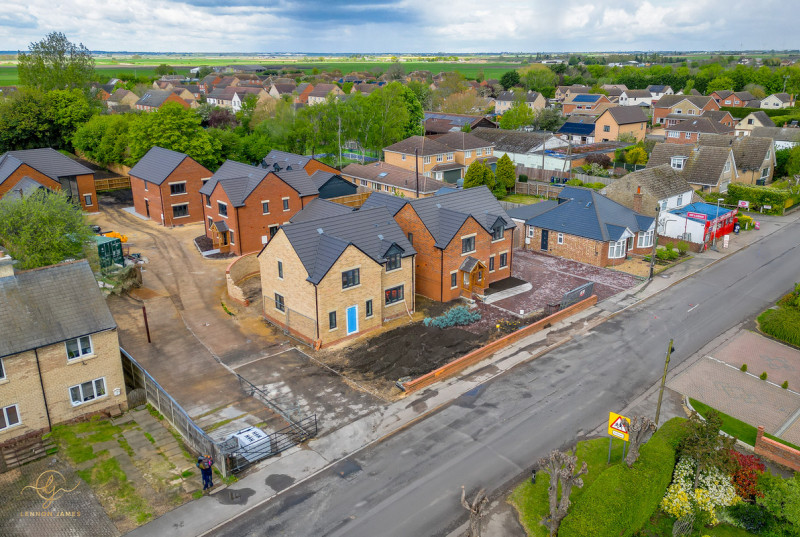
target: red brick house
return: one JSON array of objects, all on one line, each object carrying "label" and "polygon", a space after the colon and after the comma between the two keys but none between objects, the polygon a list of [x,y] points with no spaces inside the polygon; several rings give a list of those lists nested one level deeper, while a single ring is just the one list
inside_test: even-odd
[{"label": "red brick house", "polygon": [[203,209],[201,196],[199,191],[212,175],[210,171],[185,154],[155,146],[129,171],[135,211],[139,214],[167,226],[171,226],[203,221]]},{"label": "red brick house", "polygon": [[6,195],[20,195],[27,194],[39,188],[45,188],[51,190],[62,190],[79,203],[84,211],[93,212],[98,210],[98,206],[93,171],[51,148],[33,149],[7,152],[0,156],[0,199]]},{"label": "red brick house", "polygon": [[190,104],[170,90],[158,90],[154,89],[146,92],[134,105],[134,110],[151,111],[159,109],[167,102],[174,102],[179,104],[185,109],[190,109]]},{"label": "red brick house", "polygon": [[525,221],[526,239],[525,248],[601,267],[618,265],[624,263],[629,253],[647,255],[652,249],[655,225],[655,219],[638,213],[590,189],[575,187],[565,187],[559,195],[557,205]]},{"label": "red brick house", "polygon": [[687,119],[676,124],[665,128],[667,143],[686,144],[694,144],[698,142],[701,134],[733,134],[736,129],[732,126],[728,126],[703,116],[691,119]]},{"label": "red brick house", "polygon": [[727,90],[717,91],[713,92],[708,96],[715,100],[720,107],[750,107],[759,108],[761,103],[757,98],[747,91],[734,92]]},{"label": "red brick house", "polygon": [[562,106],[562,115],[567,116],[574,113],[589,113],[597,110],[604,105],[610,105],[611,101],[604,94],[577,94],[570,99],[564,102]]},{"label": "red brick house", "polygon": [[713,98],[709,97],[689,95],[665,95],[653,105],[652,125],[662,124],[666,126],[674,125],[684,120],[694,116],[700,116],[705,112],[711,110],[718,111],[720,107]]},{"label": "red brick house", "polygon": [[258,251],[277,233],[281,225],[288,223],[291,217],[319,195],[313,179],[302,170],[274,171],[228,160],[217,171],[199,191],[203,198],[203,217],[207,237],[212,240],[213,246],[223,252],[232,252],[238,255]]},{"label": "red brick house", "polygon": [[415,287],[417,293],[438,301],[447,302],[462,296],[484,295],[490,284],[510,277],[513,257],[513,235],[515,224],[489,190],[484,186],[407,201],[402,198],[380,193],[372,193],[360,210],[383,206],[387,207],[417,253],[415,272]]}]

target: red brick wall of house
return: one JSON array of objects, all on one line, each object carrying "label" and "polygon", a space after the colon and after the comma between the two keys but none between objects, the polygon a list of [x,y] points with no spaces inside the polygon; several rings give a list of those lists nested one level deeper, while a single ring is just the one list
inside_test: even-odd
[{"label": "red brick wall of house", "polygon": [[[161,223],[161,204],[162,198],[164,205],[164,216],[163,225],[168,226],[180,225],[203,221],[203,210],[201,196],[198,192],[203,185],[202,179],[210,178],[213,174],[204,167],[187,156],[181,163],[164,181],[160,186],[152,183],[147,183],[147,191],[144,190],[145,180],[131,175],[131,184],[135,210],[139,215],[146,215],[145,198],[149,200],[151,220]],[[189,215],[173,219],[172,204],[188,203]],[[186,194],[171,195],[170,183],[179,182],[186,181]]]},{"label": "red brick wall of house", "polygon": [[652,124],[660,124],[664,123],[664,119],[667,115],[671,113],[671,108],[653,108],[653,115]]},{"label": "red brick wall of house", "polygon": [[171,93],[165,100],[159,108],[165,104],[169,102],[175,102],[181,105],[185,109],[189,109],[190,105],[183,99],[177,95]]},{"label": "red brick wall of house", "polygon": [[694,132],[690,133],[689,132],[690,136],[687,140],[685,132],[679,132],[679,137],[669,137],[669,130],[667,130],[666,143],[679,144],[694,144],[698,142],[698,133]]},{"label": "red brick wall of house", "polygon": [[[510,276],[513,259],[512,244],[512,230],[506,230],[503,240],[491,242],[491,235],[472,218],[468,219],[456,234],[450,244],[443,251],[435,246],[435,241],[410,205],[405,205],[394,218],[406,235],[413,232],[413,246],[417,252],[415,269],[416,277],[416,292],[432,299],[446,302],[461,296],[461,274],[457,276],[457,287],[452,290],[450,284],[451,272],[457,271],[466,257],[471,256],[477,259],[486,266],[486,277],[489,283],[504,279]],[[468,254],[462,254],[461,237],[475,233],[476,238],[475,243],[475,252]],[[502,252],[507,252],[507,267],[500,268],[499,257]],[[490,256],[495,256],[495,270],[489,273],[489,260]]]},{"label": "red brick wall of house", "polygon": [[[535,228],[535,233],[529,244],[525,248],[534,251],[565,258],[601,267],[614,266],[619,265],[625,262],[626,258],[609,259],[609,243],[594,240],[564,233],[564,244],[558,244],[558,232],[553,231],[549,232],[548,248],[545,252],[541,250],[542,228]],[[628,250],[628,254],[648,255],[651,251],[651,247],[641,248],[636,247],[638,236],[634,238],[634,247]]]},{"label": "red brick wall of house", "polygon": [[[31,167],[26,164],[22,164],[19,168],[12,173],[0,186],[0,198],[15,187],[15,186],[23,177],[28,176],[45,186],[53,190],[60,190],[61,186],[59,182],[55,181],[46,175]],[[98,210],[98,203],[93,174],[76,175],[80,204],[83,210],[89,212],[94,212]],[[84,195],[91,194],[91,205],[87,205]]]},{"label": "red brick wall of house", "polygon": [[[212,238],[208,219],[209,215],[215,221],[225,220],[230,229],[234,231],[234,243],[229,250],[239,255],[259,251],[263,247],[262,236],[269,235],[269,226],[280,225],[288,222],[290,218],[314,199],[316,195],[300,197],[296,191],[273,173],[269,173],[265,178],[246,200],[244,207],[234,208],[221,186],[217,185],[210,197],[211,207],[205,206],[204,223],[207,237]],[[218,204],[220,200],[228,205],[228,218],[219,216]],[[284,197],[289,197],[289,211],[283,211],[282,201]],[[262,201],[269,201],[269,214],[263,214]]]}]

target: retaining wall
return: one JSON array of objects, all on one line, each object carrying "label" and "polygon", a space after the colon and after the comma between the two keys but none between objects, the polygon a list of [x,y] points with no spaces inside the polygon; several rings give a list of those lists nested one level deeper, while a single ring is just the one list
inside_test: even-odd
[{"label": "retaining wall", "polygon": [[586,299],[501,338],[496,340],[422,376],[402,384],[403,391],[413,392],[461,372],[466,368],[482,360],[500,350],[515,343],[523,338],[538,332],[547,326],[567,318],[596,304],[598,300],[597,294]]},{"label": "retaining wall", "polygon": [[800,471],[800,451],[797,450],[768,438],[764,437],[764,426],[759,426],[756,440],[754,448],[755,453],[777,463],[790,468],[796,471]]},{"label": "retaining wall", "polygon": [[245,306],[249,306],[249,301],[245,296],[243,290],[239,287],[242,282],[252,277],[260,276],[260,267],[256,252],[236,258],[226,269],[226,280],[228,297]]}]

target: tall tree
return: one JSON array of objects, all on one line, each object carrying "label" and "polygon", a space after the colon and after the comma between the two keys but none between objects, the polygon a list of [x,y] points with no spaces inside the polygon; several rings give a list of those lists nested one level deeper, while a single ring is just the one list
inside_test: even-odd
[{"label": "tall tree", "polygon": [[18,52],[18,71],[20,83],[27,86],[35,87],[45,90],[77,88],[86,89],[94,76],[94,60],[89,50],[82,44],[76,45],[68,40],[64,34],[59,32],[51,32],[43,40],[29,44],[28,53]]},{"label": "tall tree", "polygon": [[27,196],[8,194],[0,200],[0,243],[11,256],[18,261],[18,269],[28,269],[55,264],[65,260],[85,258],[87,253],[86,248],[93,235],[85,216],[78,205],[63,193],[40,189]]},{"label": "tall tree", "polygon": [[[539,459],[537,466],[550,477],[549,481],[548,492],[550,515],[543,523],[549,528],[550,537],[556,537],[562,520],[566,517],[570,504],[569,497],[574,486],[580,488],[584,485],[581,476],[588,473],[587,463],[584,461],[580,469],[576,473],[577,456],[553,450],[549,456]],[[558,497],[559,485],[561,493],[560,501]]]},{"label": "tall tree", "polygon": [[513,70],[514,71],[508,71],[502,75],[500,79],[500,83],[506,91],[511,88],[519,85],[520,81],[520,76],[517,71]]},{"label": "tall tree", "polygon": [[499,124],[501,129],[516,130],[531,125],[535,119],[535,112],[523,101],[515,101],[509,110],[503,113]]},{"label": "tall tree", "polygon": [[506,153],[497,161],[496,168],[496,182],[503,185],[507,189],[511,189],[515,188],[516,178],[515,168],[513,163]]},{"label": "tall tree", "polygon": [[387,68],[386,73],[387,77],[391,80],[399,80],[405,77],[405,71],[402,65],[398,62],[394,62]]},{"label": "tall tree", "polygon": [[494,173],[478,159],[477,159],[472,162],[468,168],[464,178],[464,188],[471,188],[485,185],[491,190],[493,190],[495,183]]}]

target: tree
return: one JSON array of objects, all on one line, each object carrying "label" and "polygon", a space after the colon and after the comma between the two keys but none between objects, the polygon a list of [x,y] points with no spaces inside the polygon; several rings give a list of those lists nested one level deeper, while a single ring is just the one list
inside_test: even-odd
[{"label": "tree", "polygon": [[711,93],[716,91],[729,90],[733,90],[734,86],[734,81],[730,78],[725,76],[721,76],[711,80],[707,85],[705,89],[705,93]]},{"label": "tree", "polygon": [[785,164],[785,176],[792,176],[800,173],[800,145],[799,145],[792,148],[791,149],[788,157]]},{"label": "tree", "polygon": [[94,76],[94,60],[88,49],[82,44],[76,45],[70,42],[62,32],[52,32],[39,42],[31,43],[27,53],[19,52],[18,57],[18,71],[20,84],[45,90],[77,88],[87,89]]},{"label": "tree", "polygon": [[240,110],[234,115],[238,121],[245,129],[250,130],[251,128],[251,121],[255,113],[258,102],[258,95],[250,94],[245,97]]},{"label": "tree", "polygon": [[385,73],[390,80],[402,80],[405,76],[405,71],[403,67],[399,62],[395,62],[390,65],[387,69]]},{"label": "tree", "polygon": [[612,163],[610,158],[608,155],[600,153],[594,153],[589,155],[585,158],[585,162],[590,165],[597,165],[605,169],[609,168]]},{"label": "tree", "polygon": [[642,416],[634,416],[629,425],[629,439],[630,443],[629,450],[624,461],[630,469],[639,457],[639,450],[641,446],[656,430],[656,425],[650,418]]},{"label": "tree", "polygon": [[558,110],[551,108],[545,108],[537,112],[533,123],[534,127],[539,130],[554,131],[558,129],[562,122],[562,118]]},{"label": "tree", "polygon": [[786,533],[782,535],[796,535],[796,528],[800,526],[800,478],[800,474],[795,474],[793,478],[787,479],[768,473],[764,473],[759,480],[758,488],[765,494],[756,500],[758,506],[764,509],[777,518],[785,521],[795,528],[795,533]]},{"label": "tree", "polygon": [[554,89],[558,81],[557,75],[545,66],[541,64],[533,64],[520,71],[520,80],[523,86],[527,90],[532,90],[540,92],[549,88]]},{"label": "tree", "polygon": [[90,159],[102,165],[106,165],[112,163],[127,164],[129,155],[128,149],[129,129],[132,123],[136,120],[136,116],[131,114],[115,114],[113,115],[100,115],[94,116],[87,122],[77,129],[73,137],[73,144],[75,148],[83,152]]},{"label": "tree", "polygon": [[506,153],[497,161],[496,168],[496,173],[495,175],[497,184],[503,185],[507,189],[511,189],[515,188],[516,178],[515,168],[513,163]]},{"label": "tree", "polygon": [[130,156],[132,163],[138,162],[153,146],[158,146],[175,151],[184,153],[193,158],[199,163],[208,168],[215,168],[218,158],[217,154],[220,149],[219,142],[210,136],[200,125],[200,119],[192,110],[185,110],[179,103],[166,103],[159,110],[140,115],[130,128]]},{"label": "tree", "polygon": [[409,137],[415,135],[420,135],[424,134],[424,110],[415,92],[405,86],[401,86],[399,95],[403,102],[408,113],[408,119],[405,128],[404,137]]},{"label": "tree", "polygon": [[488,504],[488,499],[485,493],[485,489],[480,489],[470,504],[466,500],[466,494],[464,486],[462,485],[461,505],[469,511],[469,524],[468,537],[480,537],[481,533],[481,519],[484,515],[484,508],[487,502]]},{"label": "tree", "polygon": [[[550,517],[543,521],[550,531],[550,537],[556,537],[561,521],[566,517],[570,502],[569,497],[574,486],[581,488],[584,484],[580,476],[588,473],[587,463],[584,461],[579,471],[575,472],[578,457],[555,450],[547,457],[541,458],[537,463],[538,468],[549,475],[548,495],[550,510]],[[560,502],[558,497],[559,483],[561,493]]]},{"label": "tree", "polygon": [[67,259],[78,259],[86,257],[86,247],[93,235],[85,216],[78,205],[62,192],[52,192],[42,188],[27,196],[7,195],[0,200],[0,242],[9,255],[17,260],[19,269],[28,269],[56,264]]},{"label": "tree", "polygon": [[780,149],[775,151],[776,164],[775,168],[774,177],[778,178],[783,177],[787,175],[786,171],[786,167],[791,154],[791,149],[787,148],[785,149]]},{"label": "tree", "polygon": [[535,112],[523,101],[515,101],[511,108],[502,115],[499,125],[501,129],[516,130],[532,124],[535,119]]},{"label": "tree", "polygon": [[698,489],[700,474],[708,468],[717,468],[727,473],[733,468],[730,452],[735,444],[736,439],[726,436],[719,435],[723,419],[718,412],[711,410],[703,421],[695,411],[685,423],[687,434],[682,440],[678,448],[679,454],[690,457],[696,462],[696,469],[693,489]]},{"label": "tree", "polygon": [[500,79],[500,83],[506,91],[511,88],[519,85],[520,81],[520,76],[518,72],[514,70],[515,71],[508,71],[502,75]]},{"label": "tree", "polygon": [[213,72],[213,69],[209,66],[201,66],[198,71],[197,75],[198,79],[202,79],[201,80]]},{"label": "tree", "polygon": [[645,165],[648,160],[648,156],[646,150],[642,147],[637,146],[627,151],[625,155],[625,160],[628,164],[633,165]]},{"label": "tree", "polygon": [[472,113],[479,107],[482,102],[474,90],[470,89],[462,92],[454,93],[445,98],[438,107],[439,111],[446,113],[463,114],[468,114]]},{"label": "tree", "polygon": [[162,63],[155,68],[155,74],[159,76],[174,74],[176,72],[174,67]]},{"label": "tree", "polygon": [[465,175],[463,187],[466,189],[485,185],[491,190],[493,190],[495,185],[495,180],[494,173],[478,159],[475,159],[469,166]]},{"label": "tree", "polygon": [[423,110],[430,110],[432,107],[433,96],[429,84],[414,80],[413,80],[408,83],[407,88],[414,93]]}]

